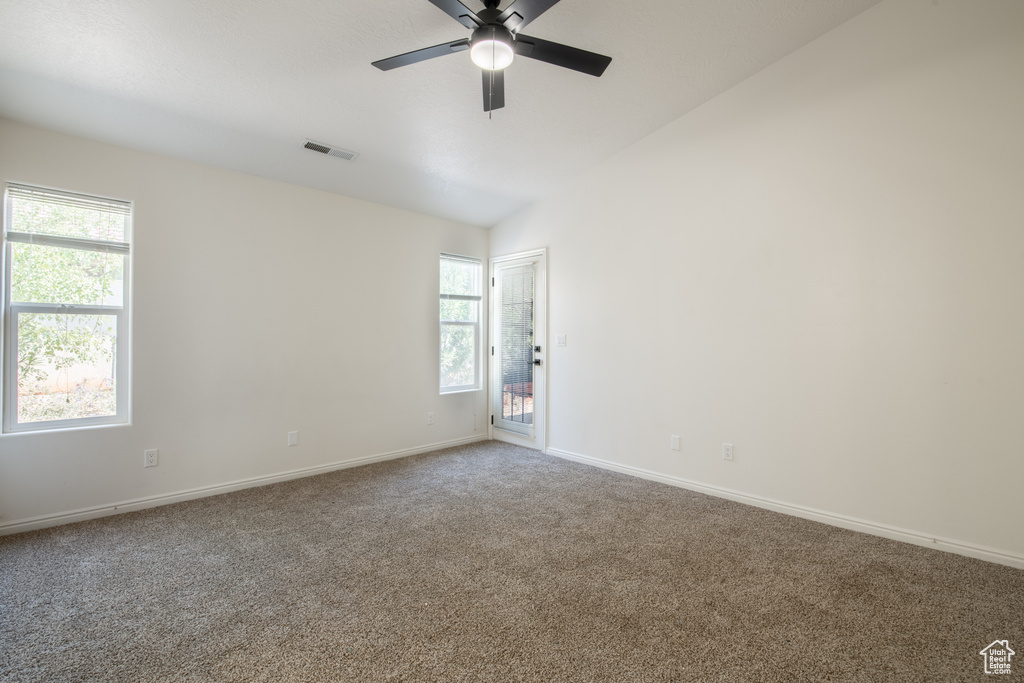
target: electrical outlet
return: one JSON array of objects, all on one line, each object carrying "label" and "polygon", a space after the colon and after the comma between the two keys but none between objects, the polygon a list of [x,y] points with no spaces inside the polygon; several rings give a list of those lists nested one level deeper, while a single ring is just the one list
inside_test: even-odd
[{"label": "electrical outlet", "polygon": [[722,446],[722,456],[723,460],[733,461],[733,444],[723,443]]},{"label": "electrical outlet", "polygon": [[434,413],[432,412],[428,412],[427,415],[427,424],[429,425],[433,425],[434,423]]},{"label": "electrical outlet", "polygon": [[155,467],[159,465],[158,456],[158,449],[148,449],[144,451],[144,467],[146,468]]},{"label": "electrical outlet", "polygon": [[671,450],[680,451],[680,437],[677,435],[672,435],[670,441],[670,446]]},{"label": "electrical outlet", "polygon": [[290,447],[299,445],[299,435],[298,431],[291,431],[287,433],[287,445]]}]

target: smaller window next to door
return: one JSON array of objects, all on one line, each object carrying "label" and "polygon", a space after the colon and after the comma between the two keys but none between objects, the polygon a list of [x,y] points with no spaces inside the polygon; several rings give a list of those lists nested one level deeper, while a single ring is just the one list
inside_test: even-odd
[{"label": "smaller window next to door", "polygon": [[129,202],[9,183],[6,187],[4,222],[4,299],[3,420],[5,433],[123,423],[129,420],[129,386],[128,382],[131,207]]},{"label": "smaller window next to door", "polygon": [[442,254],[440,258],[440,393],[477,390],[481,389],[481,319],[482,261],[478,259]]}]

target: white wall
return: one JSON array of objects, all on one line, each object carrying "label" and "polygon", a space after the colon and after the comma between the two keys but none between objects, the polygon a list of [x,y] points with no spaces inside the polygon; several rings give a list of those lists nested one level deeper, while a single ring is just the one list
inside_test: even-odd
[{"label": "white wall", "polygon": [[[135,201],[134,252],[133,424],[125,427],[0,436],[0,533],[67,520],[68,511],[106,512],[106,506],[296,470],[486,436],[485,392],[438,396],[438,254],[443,251],[486,258],[488,231],[356,200],[0,121],[0,178]],[[141,456],[145,448],[160,448],[160,466],[144,470]],[[300,431],[300,447],[286,447],[286,432]],[[426,425],[427,411],[435,412],[435,425]]]},{"label": "white wall", "polygon": [[[1010,0],[888,0],[627,150],[491,231],[492,256],[542,246],[549,247],[549,340],[564,332],[568,344],[549,353],[549,447],[554,454],[580,455],[740,497],[778,501],[779,508],[881,533],[1024,566],[1024,75],[1024,3]],[[735,444],[735,462],[721,460],[721,443]],[[682,452],[669,451],[670,434],[682,435]]]}]

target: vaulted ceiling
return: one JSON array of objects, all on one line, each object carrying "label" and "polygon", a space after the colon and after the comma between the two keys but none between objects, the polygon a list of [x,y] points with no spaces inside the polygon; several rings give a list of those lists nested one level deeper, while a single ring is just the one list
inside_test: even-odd
[{"label": "vaulted ceiling", "polygon": [[[710,99],[878,2],[865,0],[562,0],[528,27],[529,34],[613,57],[612,63],[600,79],[520,57],[505,71],[506,106],[489,117],[482,110],[480,72],[465,51],[383,73],[370,65],[373,60],[469,36],[469,31],[425,0],[0,0],[0,117],[129,147],[232,169],[481,226],[491,226],[573,177]],[[350,163],[302,149],[306,138],[356,151],[361,155]],[[481,0],[463,0],[474,11],[482,8]]]}]

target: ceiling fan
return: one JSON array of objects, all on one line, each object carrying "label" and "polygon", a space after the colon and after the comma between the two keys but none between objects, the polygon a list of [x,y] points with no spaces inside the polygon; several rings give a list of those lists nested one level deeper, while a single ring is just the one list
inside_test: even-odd
[{"label": "ceiling fan", "polygon": [[457,0],[428,0],[433,4],[467,28],[473,30],[471,37],[410,52],[373,62],[373,66],[385,71],[468,49],[472,61],[483,70],[483,96],[485,113],[505,106],[503,71],[518,55],[599,77],[611,62],[609,57],[561,44],[521,34],[521,29],[556,4],[560,0],[515,0],[504,10],[499,9],[500,0],[483,0],[485,8],[475,13]]}]

